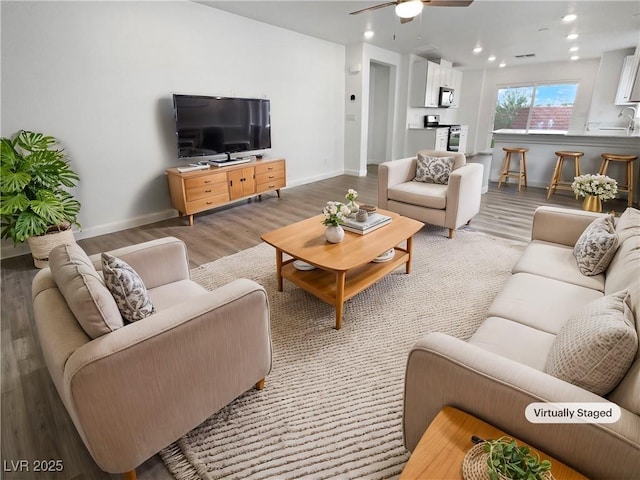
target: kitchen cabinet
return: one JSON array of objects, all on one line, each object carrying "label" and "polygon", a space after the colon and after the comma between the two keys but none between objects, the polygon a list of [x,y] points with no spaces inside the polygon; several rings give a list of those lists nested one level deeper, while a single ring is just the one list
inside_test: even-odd
[{"label": "kitchen cabinet", "polygon": [[426,107],[437,108],[439,104],[439,93],[440,87],[445,87],[454,89],[454,101],[452,107],[460,106],[458,102],[462,80],[462,72],[445,65],[441,65],[431,61],[420,61],[413,64],[410,87],[410,107]]},{"label": "kitchen cabinet", "polygon": [[629,105],[635,103],[640,102],[640,88],[636,88],[632,99],[634,83],[638,83],[636,80],[639,74],[640,53],[625,57],[616,95],[614,105]]},{"label": "kitchen cabinet", "polygon": [[460,128],[458,153],[465,153],[466,151],[466,147],[468,136],[468,125],[461,125]]},{"label": "kitchen cabinet", "polygon": [[413,64],[413,68],[410,89],[410,107],[438,107],[438,102],[441,74],[441,66],[432,61],[421,61]]},{"label": "kitchen cabinet", "polygon": [[413,156],[420,150],[434,150],[447,151],[449,128],[447,127],[443,127],[441,128],[426,128],[408,129],[406,156]]}]

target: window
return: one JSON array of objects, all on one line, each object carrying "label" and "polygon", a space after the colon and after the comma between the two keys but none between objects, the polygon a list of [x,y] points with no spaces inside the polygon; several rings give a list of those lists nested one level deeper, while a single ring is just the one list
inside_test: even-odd
[{"label": "window", "polygon": [[560,83],[556,84],[538,84],[515,87],[499,87],[494,118],[494,130],[502,129],[523,131],[529,133],[566,133],[569,128],[573,107],[578,87],[578,83]]}]

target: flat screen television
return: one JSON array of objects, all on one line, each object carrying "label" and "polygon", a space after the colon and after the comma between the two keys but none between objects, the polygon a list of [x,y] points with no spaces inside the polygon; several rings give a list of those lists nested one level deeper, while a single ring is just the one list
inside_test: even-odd
[{"label": "flat screen television", "polygon": [[173,101],[178,155],[180,159],[217,160],[234,158],[244,156],[237,153],[249,153],[271,148],[270,101],[266,99],[238,98],[213,96],[173,94]]}]

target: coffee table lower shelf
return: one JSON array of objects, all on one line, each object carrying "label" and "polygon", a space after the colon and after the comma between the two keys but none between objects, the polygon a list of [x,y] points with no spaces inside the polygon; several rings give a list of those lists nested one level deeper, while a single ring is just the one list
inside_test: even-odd
[{"label": "coffee table lower shelf", "polygon": [[294,258],[282,263],[281,276],[325,302],[335,307],[336,313],[336,329],[340,329],[344,302],[369,287],[374,283],[399,267],[408,264],[410,260],[410,254],[403,249],[397,248],[393,259],[386,262],[377,263],[371,262],[347,271],[335,271],[319,269],[305,271],[297,270],[293,265]]}]

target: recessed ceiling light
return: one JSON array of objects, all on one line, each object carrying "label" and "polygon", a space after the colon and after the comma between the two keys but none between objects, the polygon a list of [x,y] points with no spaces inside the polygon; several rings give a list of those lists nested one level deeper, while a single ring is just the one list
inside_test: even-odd
[{"label": "recessed ceiling light", "polygon": [[567,14],[562,18],[563,22],[569,23],[574,21],[577,19],[577,15],[575,14]]},{"label": "recessed ceiling light", "polygon": [[488,57],[488,61],[492,62],[496,60],[496,57],[493,55],[492,55]]},{"label": "recessed ceiling light", "polygon": [[579,56],[578,55],[574,55],[569,58],[573,61],[580,59],[579,58]]},{"label": "recessed ceiling light", "polygon": [[500,68],[504,68],[506,65],[506,63],[505,62],[501,62],[499,65]]},{"label": "recessed ceiling light", "polygon": [[374,31],[370,30],[368,30],[364,32],[364,37],[367,39],[371,39],[374,35]]},{"label": "recessed ceiling light", "polygon": [[572,33],[568,35],[565,37],[569,40],[574,40],[578,38],[578,34],[576,33]]},{"label": "recessed ceiling light", "polygon": [[474,48],[473,51],[474,54],[478,54],[478,53],[482,52],[483,48],[480,46],[478,46]]},{"label": "recessed ceiling light", "polygon": [[579,48],[578,46],[571,46],[573,47],[569,48],[569,52],[576,52],[580,49]]}]

